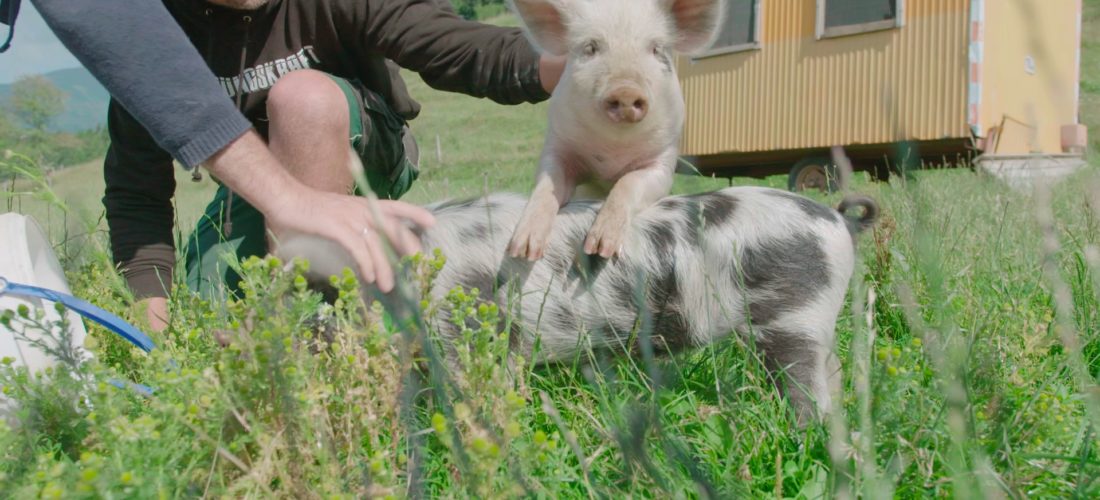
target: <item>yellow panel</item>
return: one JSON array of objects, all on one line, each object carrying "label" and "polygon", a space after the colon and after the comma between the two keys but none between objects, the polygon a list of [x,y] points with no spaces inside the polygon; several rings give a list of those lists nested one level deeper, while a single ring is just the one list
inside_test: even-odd
[{"label": "yellow panel", "polygon": [[966,122],[969,0],[906,0],[902,28],[822,40],[815,40],[816,0],[761,0],[763,26],[761,49],[694,60],[682,58],[678,65],[687,105],[687,118],[681,152],[688,155],[702,155],[825,147],[839,145],[886,143],[909,139],[924,140],[970,137]]},{"label": "yellow panel", "polygon": [[[995,152],[999,154],[1061,153],[1061,126],[1077,123],[1078,54],[1080,43],[1080,0],[985,0],[984,59],[980,77],[982,81],[981,126],[990,136],[993,128],[1004,127]],[[993,152],[992,143],[986,151]]]}]

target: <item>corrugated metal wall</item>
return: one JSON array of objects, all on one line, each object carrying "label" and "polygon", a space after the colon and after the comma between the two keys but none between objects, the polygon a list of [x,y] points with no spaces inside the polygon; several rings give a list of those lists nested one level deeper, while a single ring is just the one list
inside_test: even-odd
[{"label": "corrugated metal wall", "polygon": [[1077,92],[1079,77],[1080,24],[1081,5],[1079,0],[985,0],[985,49],[982,73],[980,117],[983,133],[989,134],[991,128],[1003,126],[999,139],[987,151],[1000,154],[1061,153],[1061,127],[1076,123],[1078,106]]},{"label": "corrugated metal wall", "polygon": [[839,144],[876,144],[912,139],[921,140],[968,137],[967,114],[969,0],[906,0],[902,28],[822,40],[815,40],[816,0],[762,0],[761,49],[694,60],[683,58],[678,63],[687,105],[687,118],[682,145],[682,154],[699,155],[824,147]]}]

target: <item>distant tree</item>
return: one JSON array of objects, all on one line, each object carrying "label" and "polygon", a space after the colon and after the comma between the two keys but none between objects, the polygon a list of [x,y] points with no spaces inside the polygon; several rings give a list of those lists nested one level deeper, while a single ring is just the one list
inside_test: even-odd
[{"label": "distant tree", "polygon": [[[476,20],[485,15],[490,17],[498,14],[506,9],[505,5],[505,0],[436,0],[441,6],[455,12],[463,18]],[[490,6],[498,6],[498,7],[485,9]]]},{"label": "distant tree", "polygon": [[5,145],[16,135],[16,126],[9,113],[2,109],[0,109],[0,155]]},{"label": "distant tree", "polygon": [[476,5],[479,0],[453,0],[455,9],[458,15],[466,19],[477,19]]},{"label": "distant tree", "polygon": [[30,75],[21,77],[13,83],[9,100],[8,106],[13,114],[29,127],[38,131],[44,131],[51,121],[64,110],[66,97],[65,93],[42,75]]}]

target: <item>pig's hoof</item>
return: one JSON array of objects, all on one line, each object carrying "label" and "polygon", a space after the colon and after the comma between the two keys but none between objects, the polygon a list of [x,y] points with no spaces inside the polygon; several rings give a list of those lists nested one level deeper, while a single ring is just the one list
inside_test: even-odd
[{"label": "pig's hoof", "polygon": [[627,228],[626,222],[617,225],[603,221],[598,219],[595,224],[590,230],[586,238],[584,248],[586,253],[590,255],[599,255],[604,258],[610,258],[621,254]]},{"label": "pig's hoof", "polygon": [[551,232],[552,226],[540,227],[543,225],[537,225],[535,228],[530,225],[521,225],[516,231],[509,245],[508,250],[509,255],[514,258],[526,258],[527,260],[534,261],[542,258],[548,242],[549,233]]}]

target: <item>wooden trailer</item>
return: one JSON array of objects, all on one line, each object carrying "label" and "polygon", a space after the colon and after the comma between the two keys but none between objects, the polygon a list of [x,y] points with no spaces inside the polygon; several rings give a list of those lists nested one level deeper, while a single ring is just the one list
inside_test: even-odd
[{"label": "wooden trailer", "polygon": [[1082,0],[727,0],[727,13],[718,42],[704,55],[679,60],[678,69],[688,108],[681,153],[705,175],[759,177],[789,172],[790,188],[837,188],[837,175],[828,153],[832,146],[843,146],[856,167],[882,180],[903,156],[934,163],[984,165],[1015,175],[1027,176],[1076,163],[1084,152],[1087,132],[1077,119]]}]

